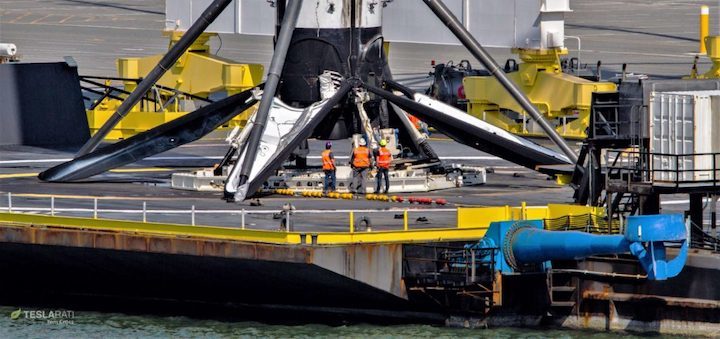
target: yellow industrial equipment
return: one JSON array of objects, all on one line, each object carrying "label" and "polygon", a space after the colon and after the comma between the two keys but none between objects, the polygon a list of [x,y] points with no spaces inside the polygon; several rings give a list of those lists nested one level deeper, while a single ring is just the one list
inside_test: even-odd
[{"label": "yellow industrial equipment", "polygon": [[720,78],[720,36],[707,36],[703,39],[705,44],[708,58],[712,61],[712,67],[706,72],[702,74],[698,74],[697,65],[698,57],[696,57],[690,76],[685,78],[696,79],[715,79]]},{"label": "yellow industrial equipment", "polygon": [[[596,82],[563,73],[559,58],[569,53],[566,48],[543,49],[522,49],[514,48],[513,53],[518,54],[523,63],[519,63],[518,70],[507,74],[524,92],[530,100],[556,128],[559,134],[567,138],[585,138],[590,119],[592,93],[596,92],[600,93],[617,92],[616,84],[605,82]],[[529,118],[521,107],[493,76],[468,76],[463,79],[464,89],[468,104],[468,113],[513,133],[528,136],[545,136],[542,130]]]},{"label": "yellow industrial equipment", "polygon": [[[261,82],[264,73],[263,66],[258,64],[240,64],[210,53],[209,39],[218,34],[212,33],[203,33],[166,73],[140,103],[134,107],[128,114],[108,135],[106,139],[114,140],[127,138],[182,116],[202,106],[211,95],[221,97],[232,95],[256,86]],[[139,58],[121,58],[117,60],[118,78],[102,78],[86,77],[80,80],[95,86],[95,93],[102,95],[87,112],[91,133],[95,133],[115,111],[125,97],[134,90],[141,78],[147,75],[162,57],[162,54]],[[235,117],[226,127],[244,126],[254,108]],[[179,40],[183,32],[172,31],[164,33],[169,39],[170,47]],[[122,90],[112,86],[118,81],[122,82]],[[104,87],[102,91],[98,90],[97,86]]]}]

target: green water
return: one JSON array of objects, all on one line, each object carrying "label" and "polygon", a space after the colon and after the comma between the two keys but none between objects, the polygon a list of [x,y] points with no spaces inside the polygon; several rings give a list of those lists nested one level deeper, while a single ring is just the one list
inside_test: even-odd
[{"label": "green water", "polygon": [[11,319],[11,313],[17,309],[7,307],[0,307],[0,338],[115,338],[119,337],[166,338],[226,338],[254,338],[258,337],[273,338],[504,338],[634,338],[631,334],[556,330],[535,330],[508,328],[502,329],[464,329],[437,327],[422,325],[383,326],[365,325],[338,326],[312,325],[293,326],[269,325],[253,322],[228,322],[212,320],[202,320],[183,317],[166,317],[146,315],[141,316],[112,313],[102,313],[78,311],[71,315],[62,313],[57,317],[49,317],[50,310],[39,310],[46,315],[35,313],[35,318],[22,315],[16,319]]}]

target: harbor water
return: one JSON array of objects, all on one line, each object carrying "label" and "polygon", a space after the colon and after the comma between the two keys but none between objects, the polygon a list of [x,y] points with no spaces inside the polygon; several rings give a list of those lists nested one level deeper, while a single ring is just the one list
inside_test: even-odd
[{"label": "harbor water", "polygon": [[386,326],[364,325],[331,326],[314,324],[296,326],[280,325],[270,325],[256,322],[226,321],[147,315],[130,315],[114,313],[39,309],[35,308],[27,310],[4,306],[0,308],[0,338],[30,337],[35,338],[188,338],[258,338],[449,338],[603,338],[640,338],[630,333],[614,333],[579,331],[507,328],[497,329],[469,329],[440,327],[425,325],[404,325]]}]

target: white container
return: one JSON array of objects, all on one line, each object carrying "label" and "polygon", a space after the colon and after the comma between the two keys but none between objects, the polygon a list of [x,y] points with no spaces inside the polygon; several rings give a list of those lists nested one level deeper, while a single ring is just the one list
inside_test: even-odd
[{"label": "white container", "polygon": [[[707,91],[651,92],[649,100],[649,111],[651,116],[649,129],[650,133],[650,153],[664,155],[653,155],[651,164],[653,171],[653,180],[673,182],[678,181],[684,181],[688,182],[720,179],[720,171],[713,177],[713,156],[703,154],[720,152],[720,90]],[[715,167],[720,167],[719,159]],[[679,169],[679,173],[673,172]]]},{"label": "white container", "polygon": [[17,52],[17,48],[16,45],[9,43],[0,43],[0,57],[11,57],[15,56]]}]

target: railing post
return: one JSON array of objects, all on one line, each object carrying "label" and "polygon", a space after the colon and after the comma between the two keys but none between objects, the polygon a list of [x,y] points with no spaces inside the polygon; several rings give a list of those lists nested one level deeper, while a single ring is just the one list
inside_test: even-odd
[{"label": "railing post", "polygon": [[143,223],[146,223],[147,221],[146,215],[147,213],[147,205],[145,201],[143,201],[143,208],[142,215]]},{"label": "railing post", "polygon": [[192,205],[191,208],[191,225],[195,226],[195,205]]},{"label": "railing post", "polygon": [[716,210],[717,208],[718,196],[714,194],[711,194],[711,232],[713,237],[717,239],[717,232],[716,228],[717,220],[717,215]]},{"label": "railing post", "polygon": [[713,159],[713,164],[712,168],[713,172],[712,178],[713,176],[713,188],[715,188],[717,183],[716,173],[717,169],[716,159],[718,154],[717,153],[713,153],[712,155]]},{"label": "railing post", "polygon": [[244,207],[241,211],[241,229],[245,229],[245,212],[246,214]]},{"label": "railing post", "polygon": [[51,216],[54,216],[55,214],[55,197],[53,196],[51,196],[51,205],[50,210]]},{"label": "railing post", "polygon": [[679,159],[679,155],[675,155],[676,162],[676,166],[675,171],[676,171],[675,176],[675,182],[676,188],[679,187],[680,175]]},{"label": "railing post", "polygon": [[351,211],[349,213],[349,231],[350,233],[354,233],[355,229],[354,228],[354,213],[355,212]]},{"label": "railing post", "polygon": [[97,213],[98,207],[98,199],[96,198],[94,198],[93,213],[93,219],[97,219],[98,217],[98,211]]},{"label": "railing post", "polygon": [[291,208],[288,208],[286,211],[286,231],[289,232],[293,231],[292,227],[291,226],[290,214]]},{"label": "railing post", "polygon": [[408,211],[409,210],[405,209],[403,215],[403,227],[405,231],[407,231],[409,230],[408,219]]},{"label": "railing post", "polygon": [[7,193],[8,203],[8,212],[11,213],[12,211],[12,193],[10,192]]}]

